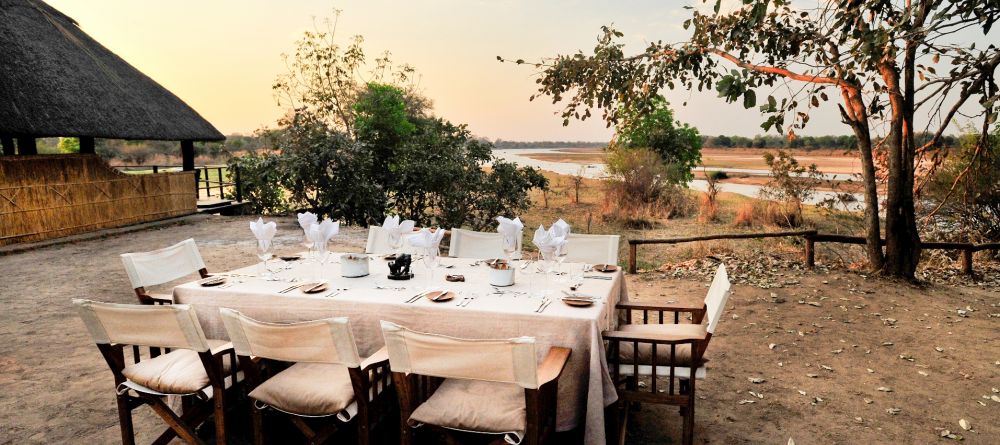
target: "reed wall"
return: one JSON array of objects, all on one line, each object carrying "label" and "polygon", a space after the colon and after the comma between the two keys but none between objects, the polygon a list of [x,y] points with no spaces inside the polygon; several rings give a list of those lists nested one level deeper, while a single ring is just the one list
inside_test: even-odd
[{"label": "reed wall", "polygon": [[0,156],[0,246],[38,241],[103,229],[123,226],[194,213],[196,208],[193,172],[182,172],[151,174],[124,174],[112,168],[96,155],[38,155],[34,156]]}]

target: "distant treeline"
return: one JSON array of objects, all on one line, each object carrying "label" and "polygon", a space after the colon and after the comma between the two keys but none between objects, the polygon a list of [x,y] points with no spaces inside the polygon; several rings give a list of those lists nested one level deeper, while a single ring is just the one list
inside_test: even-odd
[{"label": "distant treeline", "polygon": [[607,146],[607,142],[567,141],[509,141],[498,139],[492,142],[496,148],[501,149],[539,148],[603,148]]},{"label": "distant treeline", "polygon": [[[708,148],[789,148],[809,150],[820,149],[842,149],[849,150],[855,148],[857,139],[852,135],[799,136],[790,139],[786,136],[776,135],[757,135],[753,137],[739,136],[729,136],[725,135],[713,136],[701,135],[703,147]],[[946,135],[942,137],[941,145],[947,147],[956,146],[958,137]],[[931,139],[933,134],[926,132],[916,134],[917,146],[922,145]]]}]

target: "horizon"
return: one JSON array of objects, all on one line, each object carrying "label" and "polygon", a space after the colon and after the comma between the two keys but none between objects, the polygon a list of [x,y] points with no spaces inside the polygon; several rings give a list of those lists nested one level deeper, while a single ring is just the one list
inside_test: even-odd
[{"label": "horizon", "polygon": [[[270,85],[285,70],[281,55],[294,51],[294,42],[337,9],[343,11],[338,21],[337,42],[346,42],[351,35],[363,35],[365,52],[372,58],[387,50],[395,64],[412,64],[419,76],[419,90],[432,101],[434,115],[465,125],[478,137],[520,142],[547,141],[606,142],[613,134],[598,117],[564,126],[556,112],[562,109],[547,97],[527,100],[536,90],[533,67],[497,62],[496,56],[530,61],[591,48],[601,25],[613,24],[625,33],[626,51],[639,51],[648,40],[681,41],[688,36],[680,24],[691,14],[682,8],[687,5],[702,6],[698,1],[680,2],[666,6],[647,0],[620,5],[563,0],[536,4],[522,0],[495,2],[449,0],[395,4],[385,0],[332,2],[315,0],[281,5],[260,0],[200,2],[185,0],[166,3],[129,2],[124,0],[96,0],[85,2],[50,0],[49,4],[77,21],[82,30],[182,99],[226,135],[252,135],[259,129],[272,127],[285,110],[277,105]],[[670,90],[663,94],[671,102],[676,120],[695,126],[702,135],[753,136],[779,134],[760,128],[760,112],[725,102],[713,92]],[[850,135],[832,104],[814,112],[809,127],[795,132],[798,136]]]}]

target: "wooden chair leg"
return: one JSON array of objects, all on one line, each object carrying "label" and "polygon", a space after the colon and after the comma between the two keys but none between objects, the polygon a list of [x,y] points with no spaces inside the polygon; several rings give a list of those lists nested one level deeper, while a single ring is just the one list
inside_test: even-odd
[{"label": "wooden chair leg", "polygon": [[127,395],[119,395],[117,398],[117,404],[122,440],[123,445],[135,445],[134,428],[132,418],[132,409]]},{"label": "wooden chair leg", "polygon": [[682,443],[686,445],[693,445],[693,434],[695,410],[695,382],[692,378],[689,382],[688,404],[685,410],[685,416],[683,420],[683,434]]},{"label": "wooden chair leg", "polygon": [[252,400],[248,400],[251,405],[251,413],[254,437],[254,445],[265,445],[265,435],[263,425],[263,414],[254,404]]},{"label": "wooden chair leg", "polygon": [[214,405],[215,427],[215,431],[216,445],[225,445],[227,442],[226,436],[225,415],[225,403],[226,393],[224,388],[219,388],[214,390],[214,394],[213,401]]},{"label": "wooden chair leg", "polygon": [[203,445],[204,443],[198,438],[193,430],[179,417],[157,397],[151,397],[147,399],[153,411],[157,414],[175,431],[180,438],[190,444],[194,444]]},{"label": "wooden chair leg", "polygon": [[620,412],[618,422],[618,437],[617,443],[620,445],[625,445],[626,440],[628,419],[630,410],[631,403],[627,402],[622,402],[622,406]]}]

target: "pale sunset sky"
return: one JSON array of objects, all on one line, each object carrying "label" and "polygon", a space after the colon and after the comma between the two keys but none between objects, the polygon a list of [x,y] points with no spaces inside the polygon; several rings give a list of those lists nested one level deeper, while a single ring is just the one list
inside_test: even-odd
[{"label": "pale sunset sky", "polygon": [[[342,10],[337,39],[344,43],[354,34],[364,35],[366,52],[373,57],[388,49],[397,63],[410,63],[421,74],[420,90],[433,101],[435,114],[457,123],[466,123],[477,136],[510,140],[608,140],[611,133],[598,118],[565,126],[555,113],[559,108],[545,97],[529,103],[528,97],[536,91],[533,68],[499,63],[495,56],[530,60],[592,48],[601,25],[613,23],[625,33],[630,50],[639,52],[649,40],[682,41],[689,35],[680,25],[691,13],[682,8],[687,1],[481,0],[324,0],[183,0],[159,1],[108,0],[48,0],[51,5],[78,21],[84,31],[180,97],[226,134],[249,133],[264,126],[272,126],[283,111],[276,104],[270,88],[276,76],[285,70],[280,54],[292,52],[295,40],[325,17],[332,17],[334,8]],[[736,134],[750,136],[761,133],[759,112],[719,100],[715,94],[671,90],[665,94],[674,106],[677,119],[695,125],[702,134]],[[814,114],[805,134],[847,134],[850,130],[840,122],[834,105]]]}]

